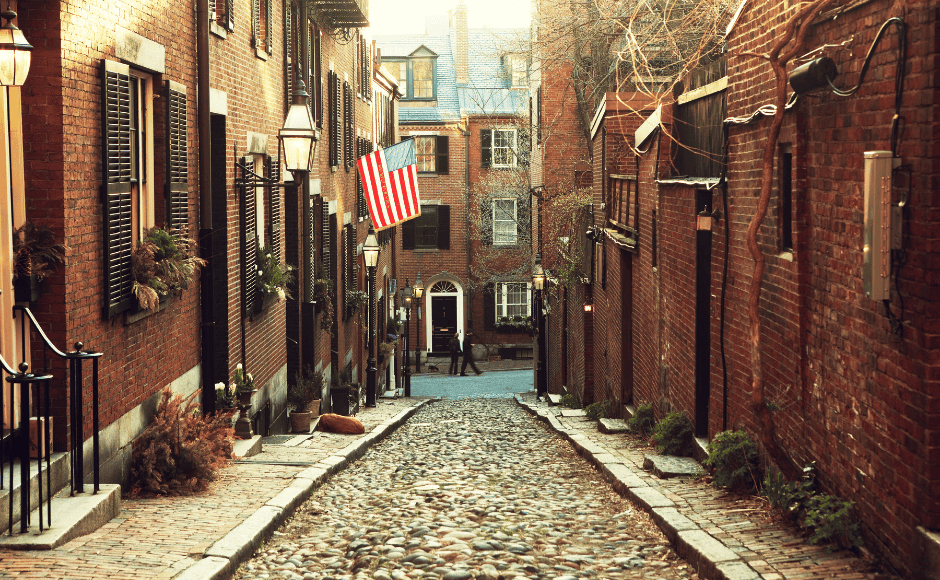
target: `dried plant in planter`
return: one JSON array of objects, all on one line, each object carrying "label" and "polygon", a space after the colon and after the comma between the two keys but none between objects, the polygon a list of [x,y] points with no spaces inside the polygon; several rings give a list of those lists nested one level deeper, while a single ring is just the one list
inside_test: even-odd
[{"label": "dried plant in planter", "polygon": [[169,389],[165,389],[151,424],[133,443],[131,474],[131,496],[154,494],[159,495],[186,495],[205,490],[209,482],[215,479],[218,469],[226,464],[231,457],[234,432],[230,424],[234,410],[222,411],[207,417],[201,414],[197,401],[193,400],[186,403],[180,395],[174,395]]},{"label": "dried plant in planter", "polygon": [[134,278],[133,291],[142,309],[154,310],[158,307],[161,298],[175,291],[186,289],[200,267],[205,265],[206,261],[196,255],[196,241],[156,227],[147,232],[143,240],[138,243],[132,255],[132,266]]},{"label": "dried plant in planter", "polygon": [[65,246],[56,242],[54,234],[49,228],[27,221],[13,232],[13,274],[14,280],[31,276],[40,281],[54,272],[56,268],[56,263],[64,263]]}]

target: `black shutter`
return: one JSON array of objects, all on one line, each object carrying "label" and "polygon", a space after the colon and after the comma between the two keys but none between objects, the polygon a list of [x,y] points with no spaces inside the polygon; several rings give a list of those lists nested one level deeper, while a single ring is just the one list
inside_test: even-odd
[{"label": "black shutter", "polygon": [[251,0],[252,4],[252,46],[259,49],[260,41],[259,37],[260,33],[260,0]]},{"label": "black shutter", "polygon": [[243,276],[242,299],[245,316],[249,315],[253,309],[256,291],[257,277],[257,222],[255,189],[250,187],[241,187],[242,239],[242,272]]},{"label": "black shutter", "polygon": [[519,165],[523,167],[528,167],[530,154],[531,145],[530,141],[531,137],[529,130],[521,129],[517,134],[517,148]]},{"label": "black shutter", "polygon": [[488,129],[481,129],[481,166],[487,168],[491,166],[492,160],[492,130]]},{"label": "black shutter", "polygon": [[166,212],[168,227],[188,234],[189,227],[188,212],[188,151],[187,100],[186,87],[169,80],[166,87],[167,117],[166,144],[166,197],[167,208]]},{"label": "black shutter", "polygon": [[[272,254],[280,263],[281,259],[281,201],[282,189],[270,183],[267,187],[267,195],[269,200],[270,240]],[[280,182],[280,168],[279,161],[268,156],[267,161],[267,177],[275,183]]]},{"label": "black shutter", "polygon": [[495,330],[496,310],[495,298],[496,299],[494,284],[489,283],[485,285],[483,295],[483,320],[484,330],[489,331]]},{"label": "black shutter", "polygon": [[493,202],[490,200],[484,200],[480,206],[480,223],[482,243],[485,245],[493,245]]},{"label": "black shutter", "polygon": [[336,100],[334,95],[336,75],[331,69],[328,73],[328,85],[327,89],[328,107],[328,116],[327,120],[329,127],[329,136],[328,140],[329,156],[329,165],[332,167],[337,165],[336,160],[336,141],[337,137],[336,132]]},{"label": "black shutter", "polygon": [[315,115],[317,126],[322,128],[323,124],[322,105],[322,67],[321,40],[322,36],[318,27],[314,26],[314,33],[315,59],[315,106],[317,111]]},{"label": "black shutter", "polygon": [[286,1],[285,6],[284,33],[284,47],[285,63],[284,72],[286,95],[286,105],[289,109],[292,100],[293,84],[293,68],[295,64],[292,51],[293,39],[292,35],[294,8],[292,1]]},{"label": "black shutter", "polygon": [[343,148],[342,141],[343,122],[342,111],[342,95],[340,82],[338,73],[333,72],[334,84],[333,93],[334,107],[333,130],[335,134],[334,151],[334,165],[339,166],[342,161],[342,152]]},{"label": "black shutter", "polygon": [[366,91],[366,99],[370,101],[372,100],[371,80],[372,74],[372,59],[371,46],[367,40],[365,50],[365,59],[366,75],[365,79]]},{"label": "black shutter", "polygon": [[402,241],[402,246],[403,250],[415,250],[415,230],[414,219],[401,223]]},{"label": "black shutter", "polygon": [[355,160],[355,131],[353,114],[354,110],[354,95],[353,88],[349,82],[344,82],[344,113],[345,129],[346,133],[345,138],[345,166],[347,173],[352,167]]},{"label": "black shutter", "polygon": [[352,314],[350,307],[349,294],[356,289],[354,269],[355,251],[355,231],[351,224],[346,224],[343,228],[343,274],[342,278],[343,288],[343,320],[348,319]]},{"label": "black shutter", "polygon": [[438,205],[438,249],[446,250],[450,250],[450,205]]},{"label": "black shutter", "polygon": [[131,133],[130,120],[130,84],[129,67],[123,64],[105,60],[103,64],[104,88],[102,96],[103,117],[104,155],[103,166],[105,234],[105,280],[107,301],[106,310],[108,318],[129,308],[131,304],[133,278],[131,260],[133,246],[132,231]]},{"label": "black shutter", "polygon": [[324,278],[333,280],[333,267],[331,262],[332,256],[330,249],[331,247],[331,235],[329,205],[321,196],[321,224],[320,253],[322,262],[321,266],[325,271],[321,273]]},{"label": "black shutter", "polygon": [[266,17],[264,35],[265,33],[265,50],[268,55],[273,54],[273,36],[272,31],[273,9],[274,0],[266,0]]},{"label": "black shutter", "polygon": [[436,169],[438,174],[449,174],[449,136],[438,136],[436,139]]},{"label": "black shutter", "polygon": [[225,4],[225,13],[223,22],[223,26],[228,32],[234,31],[234,0],[224,0]]}]

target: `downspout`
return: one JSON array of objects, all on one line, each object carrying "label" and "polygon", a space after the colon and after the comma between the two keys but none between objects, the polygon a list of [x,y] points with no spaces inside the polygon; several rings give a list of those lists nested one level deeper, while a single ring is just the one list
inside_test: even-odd
[{"label": "downspout", "polygon": [[201,291],[201,331],[202,341],[201,364],[203,397],[203,409],[208,413],[215,410],[215,394],[212,386],[216,375],[215,362],[215,333],[213,312],[211,307],[212,299],[213,243],[211,167],[210,92],[209,57],[209,0],[197,0],[197,94],[199,161],[200,219],[199,243],[201,257],[207,261],[202,270]]},{"label": "downspout", "polygon": [[472,328],[472,318],[473,292],[469,285],[471,278],[471,250],[470,246],[471,240],[470,233],[471,219],[470,221],[471,204],[469,155],[470,149],[470,139],[471,133],[469,129],[469,121],[466,119],[462,133],[465,138],[465,183],[466,199],[465,222],[465,238],[466,258],[468,278],[468,284],[466,302],[468,307],[466,317],[468,324],[464,331],[466,333],[467,329]]}]

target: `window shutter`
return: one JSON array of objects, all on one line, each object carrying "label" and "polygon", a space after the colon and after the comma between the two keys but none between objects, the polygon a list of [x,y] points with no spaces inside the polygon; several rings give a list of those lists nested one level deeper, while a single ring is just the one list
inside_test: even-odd
[{"label": "window shutter", "polygon": [[333,93],[332,97],[334,101],[334,105],[333,130],[335,135],[334,150],[334,161],[333,165],[339,166],[341,162],[342,152],[342,143],[343,119],[341,115],[342,105],[342,96],[340,83],[338,74],[334,72]]},{"label": "window shutter", "polygon": [[492,138],[492,129],[481,129],[481,166],[487,168],[491,166],[492,160],[492,152],[491,148]]},{"label": "window shutter", "polygon": [[106,310],[109,318],[129,308],[132,302],[132,275],[131,258],[133,246],[132,229],[130,110],[130,85],[129,66],[106,60],[103,62],[104,90],[102,95],[103,103],[104,168],[105,260]]},{"label": "window shutter", "polygon": [[449,136],[438,136],[436,139],[436,166],[438,174],[449,174]]},{"label": "window shutter", "polygon": [[518,161],[520,166],[528,167],[531,146],[530,141],[531,137],[528,130],[520,129],[517,134],[517,141]]},{"label": "window shutter", "polygon": [[280,161],[269,156],[267,159],[267,168],[268,178],[274,181],[267,186],[267,191],[269,203],[270,231],[271,250],[274,257],[280,262],[281,258],[281,201],[282,189],[272,184],[280,182]]},{"label": "window shutter", "polygon": [[272,31],[273,9],[273,0],[266,0],[266,17],[264,34],[265,36],[265,50],[268,55],[273,54],[273,36]]},{"label": "window shutter", "polygon": [[328,107],[329,143],[329,165],[332,167],[337,165],[336,158],[336,141],[337,137],[336,132],[336,99],[334,95],[336,75],[331,69],[328,73],[328,91],[327,89]]},{"label": "window shutter", "polygon": [[415,250],[415,229],[414,220],[409,220],[401,224],[402,240],[402,246],[403,250]]},{"label": "window shutter", "polygon": [[481,203],[480,208],[480,222],[482,243],[485,245],[493,245],[493,229],[494,225],[493,220],[493,200],[486,200]]},{"label": "window shutter", "polygon": [[343,228],[343,274],[342,278],[343,288],[343,319],[347,320],[352,314],[350,307],[349,293],[356,289],[353,264],[355,257],[355,245],[354,231],[351,224],[346,224]]},{"label": "window shutter", "polygon": [[438,205],[438,249],[446,250],[450,249],[450,205]]},{"label": "window shutter", "polygon": [[321,43],[322,35],[318,28],[315,25],[314,30],[315,61],[316,65],[315,70],[315,105],[317,111],[315,117],[318,127],[322,128],[323,124],[322,105],[322,47]]},{"label": "window shutter", "polygon": [[252,46],[259,49],[260,19],[260,0],[251,0],[252,4]]},{"label": "window shutter", "polygon": [[355,131],[353,115],[354,107],[354,97],[353,88],[349,82],[344,82],[343,88],[344,90],[344,104],[345,140],[344,155],[345,153],[345,167],[347,172],[351,169],[355,160]]},{"label": "window shutter", "polygon": [[285,5],[284,36],[284,47],[285,63],[284,72],[286,96],[286,105],[289,109],[292,100],[293,86],[293,75],[292,71],[294,66],[292,48],[293,40],[292,36],[294,6],[292,2],[288,1]]},{"label": "window shutter", "polygon": [[536,138],[539,145],[542,141],[542,105],[541,86],[538,86],[536,93],[536,121],[537,133]]},{"label": "window shutter", "polygon": [[228,32],[234,31],[234,0],[224,0],[225,4],[225,13],[224,17],[223,26]]},{"label": "window shutter", "polygon": [[364,96],[366,99],[371,101],[372,97],[371,80],[372,76],[372,61],[371,46],[369,42],[365,40],[364,45],[364,60],[365,74],[364,78],[365,86]]},{"label": "window shutter", "polygon": [[330,223],[329,204],[321,198],[321,229],[320,244],[321,266],[325,271],[321,274],[327,279],[333,279],[333,267],[331,262],[330,241]]},{"label": "window shutter", "polygon": [[242,237],[242,263],[243,285],[242,289],[243,315],[247,316],[252,312],[256,293],[257,275],[257,227],[256,200],[254,188],[248,187],[241,187]]},{"label": "window shutter", "polygon": [[[318,263],[317,248],[318,236],[315,235],[318,216],[322,216],[322,196],[317,196],[309,195],[306,200],[305,209],[308,213],[307,231],[303,234],[308,246],[308,261],[305,265],[306,279],[304,301],[309,302],[313,300],[313,295],[314,281],[317,277],[318,273],[317,268]],[[318,237],[322,239],[322,234]]]},{"label": "window shutter", "polygon": [[483,307],[483,318],[484,330],[489,331],[495,330],[496,310],[496,294],[494,284],[489,283],[484,286]]},{"label": "window shutter", "polygon": [[187,100],[186,87],[169,80],[166,87],[167,117],[166,144],[166,192],[165,196],[167,205],[166,215],[170,230],[189,231],[188,208],[188,149]]}]

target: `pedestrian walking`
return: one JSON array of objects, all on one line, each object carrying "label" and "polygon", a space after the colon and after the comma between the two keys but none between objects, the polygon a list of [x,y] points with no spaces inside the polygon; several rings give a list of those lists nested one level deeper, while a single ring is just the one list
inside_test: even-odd
[{"label": "pedestrian walking", "polygon": [[468,330],[465,334],[463,346],[463,363],[462,363],[460,376],[467,376],[466,371],[468,364],[478,376],[483,373],[476,366],[473,360],[472,353],[472,341],[471,343],[472,332]]},{"label": "pedestrian walking", "polygon": [[459,358],[461,351],[461,347],[459,339],[459,333],[455,333],[449,341],[448,346],[451,358],[449,373],[451,375],[458,375],[458,368]]}]

